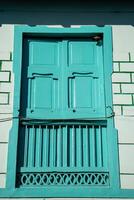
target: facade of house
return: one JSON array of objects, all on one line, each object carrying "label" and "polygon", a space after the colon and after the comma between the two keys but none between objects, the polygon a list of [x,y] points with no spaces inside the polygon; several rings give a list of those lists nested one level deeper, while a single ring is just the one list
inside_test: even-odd
[{"label": "facade of house", "polygon": [[[134,148],[134,137],[133,133],[134,125],[134,36],[134,27],[129,25],[114,25],[112,26],[113,63],[113,71],[111,75],[112,79],[113,97],[113,109],[115,113],[114,122],[115,122],[115,126],[118,131],[118,137],[119,159],[120,173],[121,189],[134,189],[134,164],[133,160]],[[0,153],[0,188],[5,188],[7,169],[7,156],[9,136],[9,132],[12,126],[13,108],[14,81],[13,64],[13,57],[14,49],[13,45],[14,41],[14,25],[7,25],[3,24],[0,28]],[[60,25],[53,27],[60,27],[61,29],[65,29]],[[75,26],[71,26],[79,29],[79,25]],[[48,25],[49,28],[53,26]]]}]

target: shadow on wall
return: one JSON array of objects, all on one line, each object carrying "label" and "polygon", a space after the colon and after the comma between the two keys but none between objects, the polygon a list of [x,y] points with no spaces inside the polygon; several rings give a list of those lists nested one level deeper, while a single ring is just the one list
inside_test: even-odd
[{"label": "shadow on wall", "polygon": [[0,2],[0,24],[27,24],[31,25],[38,24],[61,24],[67,27],[71,24],[75,24],[75,25],[79,24],[83,25],[90,24],[102,25],[107,24],[129,24],[133,25],[134,21],[134,2],[124,1],[106,1],[108,2],[98,0],[94,1],[83,1],[79,0],[67,1],[59,1],[61,0],[55,1],[54,0],[48,1],[39,0],[37,1],[21,1],[23,0],[18,1],[14,0],[15,1],[9,1],[5,0]]}]

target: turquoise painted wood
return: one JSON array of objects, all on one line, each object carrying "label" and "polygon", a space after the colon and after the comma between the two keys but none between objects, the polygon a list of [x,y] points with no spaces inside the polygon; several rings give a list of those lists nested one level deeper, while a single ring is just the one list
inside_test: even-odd
[{"label": "turquoise painted wood", "polygon": [[[111,80],[112,64],[111,29],[109,26],[103,27],[96,27],[96,26],[76,28],[48,28],[40,26],[35,27],[23,26],[16,26],[15,31],[14,64],[15,82],[14,109],[14,116],[18,115],[20,119],[14,119],[12,128],[10,135],[8,162],[7,186],[9,196],[28,197],[105,197],[115,197],[122,194],[120,190],[118,158],[117,133],[114,127],[113,116],[111,112],[112,100]],[[99,41],[95,39],[95,36],[100,37]],[[22,44],[18,46],[18,42]]]},{"label": "turquoise painted wood", "polygon": [[[24,86],[24,92],[28,91],[27,92],[28,99],[26,105],[21,109],[26,110],[26,117],[38,119],[58,119],[87,118],[97,117],[101,116],[105,117],[104,87],[103,80],[104,82],[103,67],[103,63],[102,46],[92,39],[88,38],[62,38],[52,39],[47,39],[40,37],[30,39],[25,39],[23,63],[24,68],[26,77],[22,77]],[[26,100],[21,99],[22,102]],[[25,56],[25,51],[27,52]]]}]

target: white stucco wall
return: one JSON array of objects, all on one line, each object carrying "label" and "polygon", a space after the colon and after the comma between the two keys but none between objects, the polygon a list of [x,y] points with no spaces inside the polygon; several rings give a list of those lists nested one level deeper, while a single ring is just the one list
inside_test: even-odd
[{"label": "white stucco wall", "polygon": [[[134,133],[133,135],[134,127],[134,107],[133,102],[134,84],[132,79],[134,71],[134,27],[132,26],[113,26],[113,61],[117,61],[118,62],[114,62],[114,67],[117,68],[113,70],[117,71],[120,70],[120,73],[116,74],[117,73],[113,73],[113,79],[114,83],[119,81],[124,83],[120,84],[122,83],[113,84],[113,93],[116,92],[120,92],[124,93],[119,95],[117,94],[113,94],[113,101],[114,103],[123,104],[118,106],[114,106],[116,114],[115,119],[115,125],[118,130],[119,140],[119,149],[120,163],[121,183],[121,187],[124,188],[134,188],[134,164],[133,160],[134,150]],[[116,91],[119,86],[120,88],[121,92],[117,91]]]},{"label": "white stucco wall", "polygon": [[[134,188],[134,164],[133,160],[134,150],[134,91],[134,27],[130,26],[113,26],[113,78],[113,97],[115,116],[115,125],[118,130],[119,138],[119,146],[120,166],[121,188]],[[0,59],[1,67],[0,76],[0,80],[9,82],[0,82],[0,119],[5,118],[9,118],[12,116],[13,94],[13,86],[12,59],[13,45],[14,25],[3,25],[0,29]],[[0,187],[5,187],[6,169],[7,161],[7,157],[8,137],[12,122],[8,121],[9,122],[0,122]],[[8,100],[8,93],[9,95],[9,103]],[[11,77],[9,76],[11,71]]]}]

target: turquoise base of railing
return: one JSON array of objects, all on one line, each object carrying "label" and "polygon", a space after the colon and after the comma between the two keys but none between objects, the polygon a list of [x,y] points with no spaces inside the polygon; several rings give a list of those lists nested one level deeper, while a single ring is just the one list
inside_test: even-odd
[{"label": "turquoise base of railing", "polygon": [[41,188],[40,187],[40,191],[38,188],[22,188],[12,190],[8,189],[0,189],[0,198],[41,198],[82,198],[130,198],[134,198],[134,190],[132,189],[120,189],[116,190],[104,188],[97,188],[97,187],[92,189],[88,187],[84,187],[84,191],[83,193],[83,188],[79,188],[71,187],[72,188],[66,187],[62,187],[58,188],[54,187],[53,189],[52,187],[47,189]]}]

